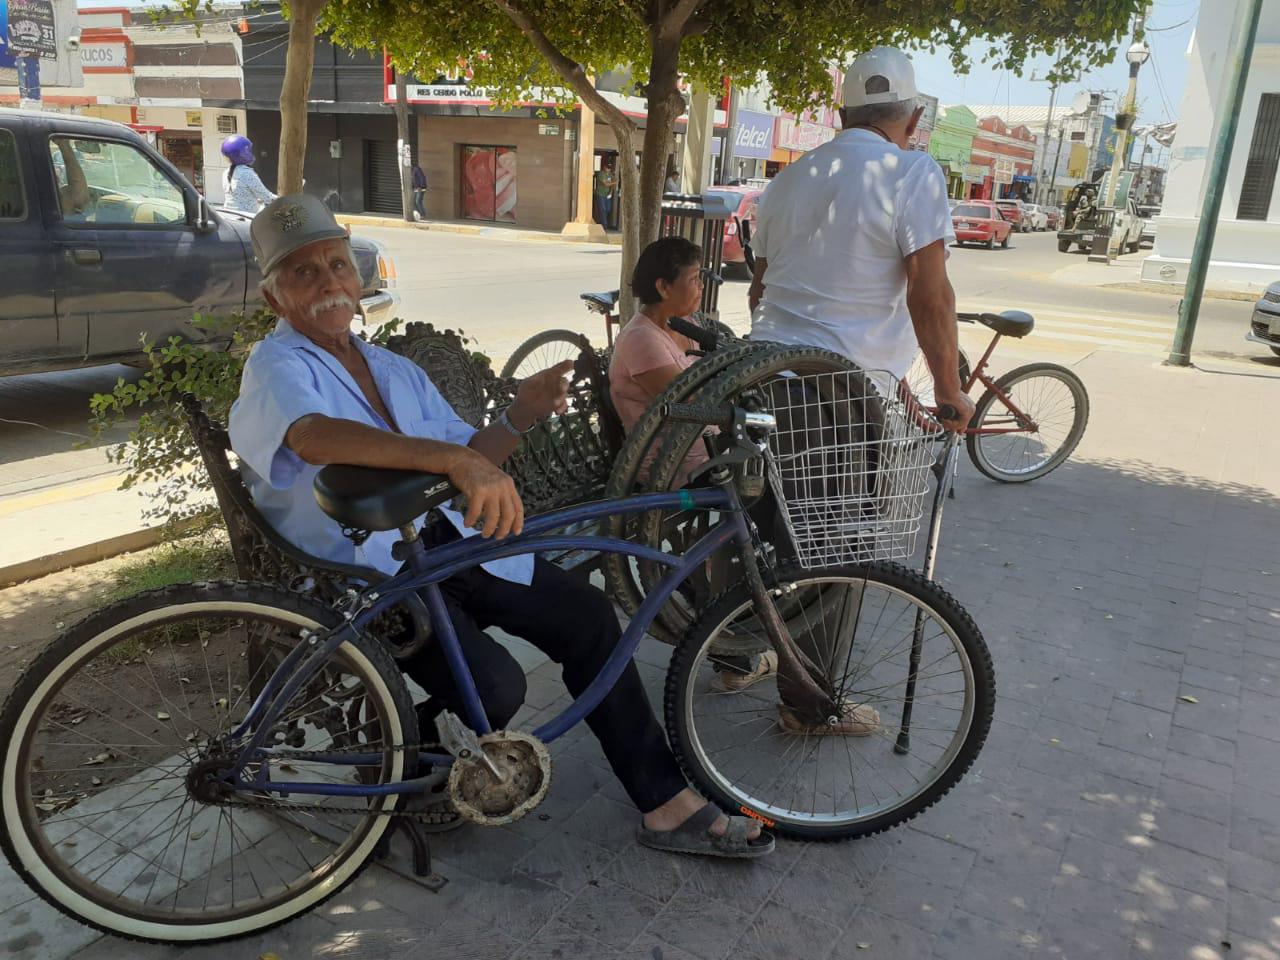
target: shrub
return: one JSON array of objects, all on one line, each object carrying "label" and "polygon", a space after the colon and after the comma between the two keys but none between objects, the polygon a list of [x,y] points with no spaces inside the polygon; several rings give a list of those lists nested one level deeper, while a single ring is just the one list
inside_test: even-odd
[{"label": "shrub", "polygon": [[[90,401],[90,431],[95,439],[135,412],[141,412],[125,443],[107,448],[108,460],[126,467],[120,489],[131,489],[141,483],[158,483],[158,494],[142,513],[146,519],[163,521],[171,531],[196,523],[216,521],[217,509],[211,495],[212,486],[187,423],[181,400],[184,393],[194,396],[213,420],[224,424],[239,390],[242,368],[251,346],[274,329],[276,318],[269,310],[261,309],[247,317],[239,314],[221,317],[196,314],[192,323],[206,338],[205,342],[190,342],[174,336],[161,345],[142,338],[147,364],[143,376],[133,384],[120,378],[111,392],[93,396]],[[400,321],[394,318],[371,332],[369,340],[382,344],[397,330]]]}]

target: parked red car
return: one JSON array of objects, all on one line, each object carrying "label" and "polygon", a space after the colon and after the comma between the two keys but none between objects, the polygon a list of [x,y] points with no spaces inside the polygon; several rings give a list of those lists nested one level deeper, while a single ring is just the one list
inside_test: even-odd
[{"label": "parked red car", "polygon": [[971,200],[960,203],[952,211],[952,222],[958,245],[969,243],[984,243],[990,250],[998,243],[1003,247],[1008,247],[1010,234],[1014,226],[1001,212],[995,203],[988,201]]},{"label": "parked red car", "polygon": [[1062,217],[1059,208],[1052,206],[1047,206],[1043,208],[1047,217],[1047,229],[1050,231],[1057,231],[1061,224]]},{"label": "parked red car", "polygon": [[764,190],[757,187],[735,186],[718,186],[705,192],[709,195],[724,201],[732,212],[725,223],[723,245],[722,262],[725,266],[742,264],[745,271],[745,257],[735,221],[735,217],[749,223],[754,230],[759,199]]}]

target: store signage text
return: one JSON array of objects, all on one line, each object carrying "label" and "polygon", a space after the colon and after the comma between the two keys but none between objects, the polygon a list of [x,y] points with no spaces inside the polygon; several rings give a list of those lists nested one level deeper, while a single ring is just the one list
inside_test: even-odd
[{"label": "store signage text", "polygon": [[7,8],[8,22],[8,43],[11,53],[35,53],[43,60],[57,60],[57,43],[53,9],[50,0],[8,0]]},{"label": "store signage text", "polygon": [[771,137],[773,130],[773,116],[740,109],[736,119],[733,151],[737,156],[761,159],[767,159],[770,153]]},{"label": "store signage text", "polygon": [[83,68],[89,70],[98,70],[124,68],[128,67],[128,57],[127,46],[124,41],[105,43],[82,43],[80,50],[80,59]]},{"label": "store signage text", "polygon": [[789,117],[778,117],[774,144],[779,148],[795,151],[807,151],[834,138],[835,130],[830,127],[806,121],[798,121]]},{"label": "store signage text", "polygon": [[[476,106],[493,104],[491,93],[487,88],[460,84],[415,84],[406,86],[406,99],[411,102],[455,103]],[[540,89],[536,88],[529,91],[530,96],[525,102],[544,103],[544,98]],[[387,91],[387,102],[395,102],[395,85],[389,85]]]}]

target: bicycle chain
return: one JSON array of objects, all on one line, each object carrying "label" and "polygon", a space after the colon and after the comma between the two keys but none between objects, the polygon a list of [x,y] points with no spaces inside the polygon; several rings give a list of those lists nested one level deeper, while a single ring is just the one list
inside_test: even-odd
[{"label": "bicycle chain", "polygon": [[[351,815],[365,812],[352,807],[327,804],[315,804],[284,800],[276,796],[262,797],[243,791],[236,791],[236,795],[252,799],[209,801],[213,805],[223,807],[244,807],[275,810],[299,810],[311,813],[334,813]],[[398,810],[367,811],[374,815],[410,819],[429,825],[439,826],[452,823],[461,816],[451,808],[446,811],[420,810],[416,811]],[[345,753],[368,752],[368,747],[318,751],[308,751],[294,750],[272,753],[271,758],[287,762]],[[381,749],[395,751],[438,749],[440,744],[396,744]],[[413,794],[401,794],[401,796],[413,796]],[[448,802],[447,796],[441,801]]]}]

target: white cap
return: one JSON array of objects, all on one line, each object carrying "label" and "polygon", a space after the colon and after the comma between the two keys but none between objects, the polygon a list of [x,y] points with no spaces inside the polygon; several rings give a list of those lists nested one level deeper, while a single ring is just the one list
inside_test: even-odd
[{"label": "white cap", "polygon": [[842,89],[842,102],[845,107],[859,107],[871,104],[895,103],[916,98],[917,94],[913,65],[907,54],[896,48],[880,46],[857,57],[846,71]]}]

